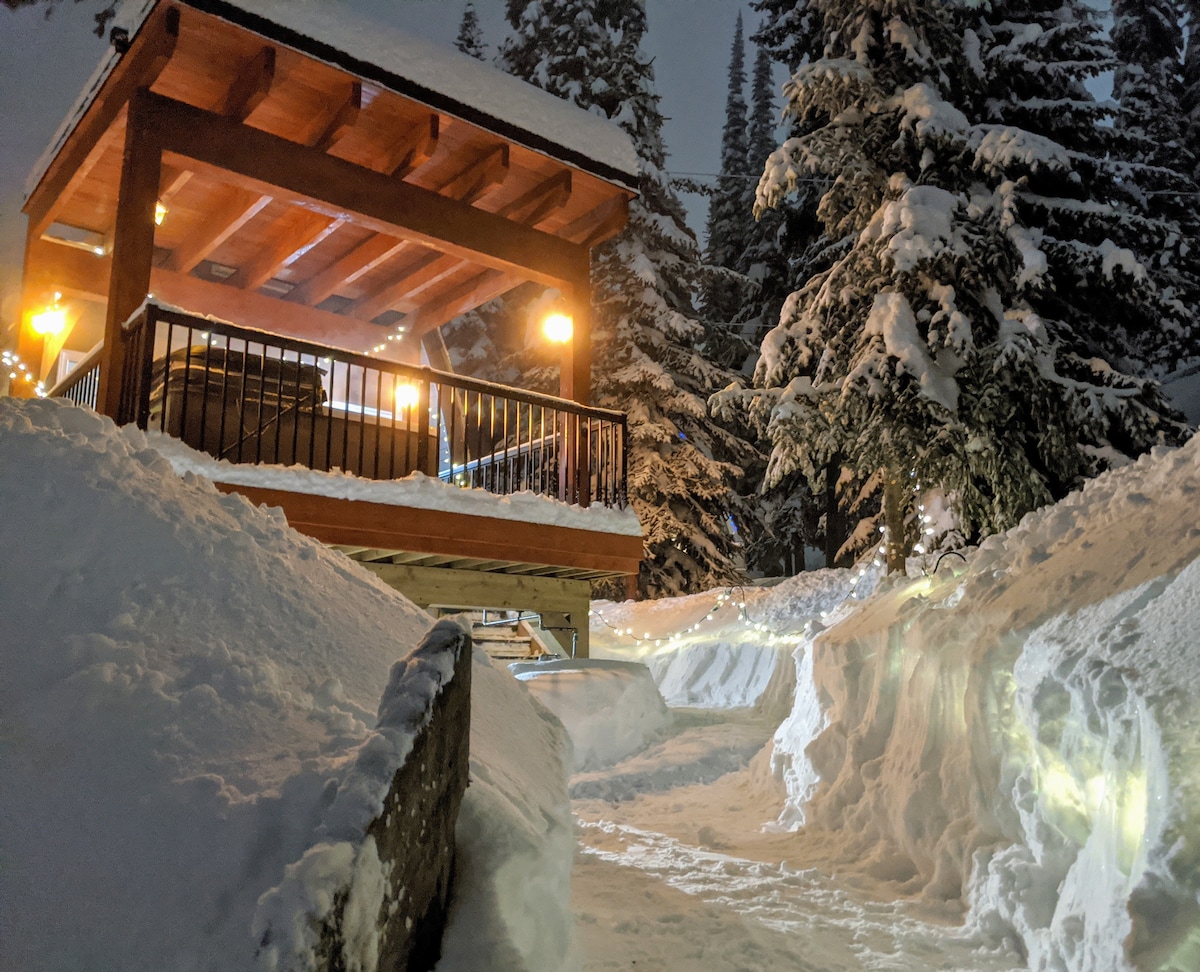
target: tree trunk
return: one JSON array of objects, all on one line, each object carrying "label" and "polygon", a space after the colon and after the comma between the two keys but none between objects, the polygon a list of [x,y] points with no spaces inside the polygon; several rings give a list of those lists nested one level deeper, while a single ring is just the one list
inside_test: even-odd
[{"label": "tree trunk", "polygon": [[886,529],[886,567],[889,574],[905,571],[905,564],[907,549],[905,534],[905,519],[907,511],[907,482],[906,477],[892,469],[884,471],[883,512],[884,525]]},{"label": "tree trunk", "polygon": [[825,567],[830,568],[837,567],[837,555],[844,538],[837,494],[837,484],[841,469],[840,460],[835,457],[830,460],[827,466],[824,493],[824,508],[825,530],[824,545]]}]

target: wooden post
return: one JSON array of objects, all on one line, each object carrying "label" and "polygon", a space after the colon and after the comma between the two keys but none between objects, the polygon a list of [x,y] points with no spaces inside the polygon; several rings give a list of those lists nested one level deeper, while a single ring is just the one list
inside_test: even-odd
[{"label": "wooden post", "polygon": [[[560,397],[586,405],[589,401],[591,392],[591,298],[589,277],[581,277],[569,288],[572,323],[572,338],[564,347],[560,368]],[[590,505],[591,476],[587,436],[584,426],[565,415],[560,466],[560,482],[567,492],[563,498],[584,507]]]},{"label": "wooden post", "polygon": [[887,573],[903,573],[906,568],[905,518],[907,501],[907,478],[895,469],[884,470],[883,511],[884,524],[886,529],[886,565]]},{"label": "wooden post", "polygon": [[114,418],[118,417],[124,363],[122,326],[144,301],[149,293],[155,233],[155,212],[161,172],[162,146],[149,103],[150,93],[143,88],[131,98],[128,109],[125,145],[112,250],[112,262],[97,405],[100,412]]},{"label": "wooden post", "polygon": [[[21,300],[17,328],[17,353],[23,363],[34,372],[36,378],[42,378],[45,365],[43,361],[44,339],[33,332],[30,322],[35,302],[42,298],[45,283],[39,269],[32,266],[34,244],[37,238],[32,220],[27,228]],[[24,380],[19,377],[9,383],[9,394],[15,397],[33,397],[35,384]]]},{"label": "wooden post", "polygon": [[565,347],[560,374],[560,397],[575,401],[584,405],[589,404],[591,393],[591,304],[590,279],[585,277],[570,287],[570,307],[572,319],[572,339]]}]

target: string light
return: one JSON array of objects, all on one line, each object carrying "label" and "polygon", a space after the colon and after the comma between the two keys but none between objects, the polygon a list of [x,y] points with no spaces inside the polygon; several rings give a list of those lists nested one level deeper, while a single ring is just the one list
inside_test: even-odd
[{"label": "string light", "polygon": [[614,625],[597,610],[589,609],[589,616],[594,617],[613,631],[619,637],[631,639],[636,647],[642,648],[673,647],[682,643],[685,638],[697,632],[708,623],[715,620],[718,613],[736,606],[738,613],[735,622],[754,632],[765,634],[764,643],[772,646],[798,643],[804,640],[804,634],[771,634],[767,624],[752,619],[747,611],[744,589],[740,588],[727,588],[716,595],[715,602],[686,627],[679,629],[668,635],[656,636],[645,630],[639,638],[634,628]]},{"label": "string light", "polygon": [[34,391],[37,397],[42,398],[48,396],[43,382],[35,379],[34,373],[22,362],[15,352],[6,350],[0,353],[0,361],[5,369],[9,369],[9,377],[10,383],[23,379],[26,383],[34,385]]}]

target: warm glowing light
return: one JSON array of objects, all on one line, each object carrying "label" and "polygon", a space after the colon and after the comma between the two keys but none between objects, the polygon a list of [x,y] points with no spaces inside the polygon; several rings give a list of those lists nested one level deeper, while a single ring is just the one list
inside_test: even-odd
[{"label": "warm glowing light", "polygon": [[154,220],[156,226],[161,226],[168,212],[167,207],[160,201],[156,202]]},{"label": "warm glowing light", "polygon": [[53,303],[48,307],[33,314],[30,320],[32,330],[37,334],[43,336],[59,335],[66,327],[66,310],[60,306],[61,294],[56,293]]},{"label": "warm glowing light", "polygon": [[415,406],[419,403],[420,393],[418,387],[414,384],[405,382],[396,385],[394,396],[397,409],[407,409]]},{"label": "warm glowing light", "polygon": [[543,323],[543,332],[546,338],[553,343],[565,344],[571,340],[573,332],[573,322],[570,317],[562,313],[556,312],[547,316]]}]

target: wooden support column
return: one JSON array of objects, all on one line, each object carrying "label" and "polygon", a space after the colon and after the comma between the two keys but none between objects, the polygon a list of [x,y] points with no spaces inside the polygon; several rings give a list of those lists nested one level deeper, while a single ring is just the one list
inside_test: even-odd
[{"label": "wooden support column", "polygon": [[589,404],[591,393],[591,303],[590,278],[584,277],[571,287],[569,297],[572,322],[572,336],[560,375],[560,396],[585,405]]},{"label": "wooden support column", "polygon": [[155,210],[161,174],[162,145],[149,111],[149,91],[137,91],[130,101],[112,251],[112,264],[97,404],[98,411],[113,418],[118,416],[123,367],[122,326],[144,301],[149,291],[155,237]]},{"label": "wooden support column", "polygon": [[[30,325],[30,318],[36,307],[47,295],[50,283],[46,278],[45,267],[35,264],[35,245],[39,239],[35,232],[35,227],[31,221],[27,229],[24,263],[22,294],[17,339],[17,353],[23,363],[34,370],[37,378],[42,378],[44,341],[42,337],[34,333]],[[34,395],[34,384],[19,377],[9,383],[9,394],[15,397],[28,398]]]}]

